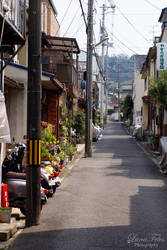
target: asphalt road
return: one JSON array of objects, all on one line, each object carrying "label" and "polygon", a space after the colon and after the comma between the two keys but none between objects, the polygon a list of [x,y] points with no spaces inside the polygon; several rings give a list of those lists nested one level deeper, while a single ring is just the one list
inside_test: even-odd
[{"label": "asphalt road", "polygon": [[136,144],[135,140],[128,136],[120,123],[109,123],[104,131],[104,135],[102,140],[94,144],[94,153],[92,158],[82,158],[73,169],[70,175],[66,177],[61,187],[57,190],[54,198],[49,200],[42,210],[41,219],[41,225],[25,229],[17,238],[14,243],[12,250],[58,250],[103,250],[148,249],[154,249],[167,250],[167,176],[163,176],[159,171],[157,167]]}]

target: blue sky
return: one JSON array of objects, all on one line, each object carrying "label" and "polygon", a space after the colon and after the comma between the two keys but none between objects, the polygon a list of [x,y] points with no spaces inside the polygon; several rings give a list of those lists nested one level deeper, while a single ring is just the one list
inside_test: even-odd
[{"label": "blue sky", "polygon": [[[135,53],[140,54],[146,54],[149,48],[153,43],[153,37],[160,35],[161,26],[158,22],[159,17],[161,13],[162,8],[167,7],[167,0],[115,0],[113,2],[116,6],[114,17],[110,10],[110,8],[108,8],[106,16],[106,29],[110,39],[110,41],[112,40],[111,36],[112,32],[112,23],[114,23],[114,27],[113,32],[114,36],[113,39],[114,45],[109,50],[109,54],[111,55],[124,53],[130,56]],[[81,11],[79,3],[79,0],[54,0],[55,5],[58,11],[58,19],[61,24],[61,36],[74,37],[76,38],[80,48],[86,50],[87,39],[85,29],[83,18],[81,15]],[[94,43],[96,43],[100,40],[99,29],[99,24],[102,17],[102,8],[101,8],[104,3],[109,7],[111,1],[107,0],[94,0]],[[82,0],[82,2],[85,14],[87,13],[87,0]],[[98,49],[99,55],[101,52],[100,45]]]}]

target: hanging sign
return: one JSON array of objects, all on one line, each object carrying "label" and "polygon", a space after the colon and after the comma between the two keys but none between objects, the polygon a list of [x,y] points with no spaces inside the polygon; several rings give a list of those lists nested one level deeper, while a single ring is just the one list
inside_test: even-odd
[{"label": "hanging sign", "polygon": [[158,43],[157,46],[157,70],[167,70],[167,43]]}]

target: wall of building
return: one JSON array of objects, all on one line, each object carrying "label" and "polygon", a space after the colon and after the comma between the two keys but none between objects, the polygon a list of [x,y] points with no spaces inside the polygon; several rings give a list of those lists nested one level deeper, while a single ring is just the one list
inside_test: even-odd
[{"label": "wall of building", "polygon": [[134,92],[133,99],[134,105],[133,120],[134,125],[137,117],[137,116],[141,115],[142,101],[142,97],[144,94],[144,81],[145,80],[141,79],[141,75],[139,71],[136,71],[134,77],[134,83],[133,83],[135,87],[134,88]]},{"label": "wall of building", "polygon": [[143,105],[143,117],[142,115],[143,119],[142,121],[143,125],[143,130],[146,130],[148,126],[148,105],[144,103],[143,103],[142,107]]},{"label": "wall of building", "polygon": [[41,7],[42,12],[41,21],[41,25],[42,31],[46,33],[48,35],[54,36],[58,36],[60,35],[59,28],[59,24],[57,19],[56,14],[52,8],[47,0],[43,0],[42,3],[42,9]]},{"label": "wall of building", "polygon": [[51,91],[47,91],[47,96],[48,112],[48,122],[53,125],[55,125],[54,133],[57,135],[57,131],[59,124],[58,125],[59,118],[59,114],[60,116],[59,111],[60,113],[59,106],[59,95],[57,91],[49,90]]},{"label": "wall of building", "polygon": [[13,141],[17,143],[20,142],[25,142],[25,136],[27,133],[27,114],[26,110],[27,104],[27,98],[26,89],[22,90],[14,88],[9,88],[8,91],[6,100],[7,104],[7,108],[9,119],[9,124],[11,135],[12,142]]}]

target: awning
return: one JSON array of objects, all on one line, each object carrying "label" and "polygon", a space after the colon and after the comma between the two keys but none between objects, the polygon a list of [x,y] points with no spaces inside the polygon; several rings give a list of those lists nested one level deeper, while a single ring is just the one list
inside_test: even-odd
[{"label": "awning", "polygon": [[[27,83],[28,79],[28,67],[11,62],[6,68],[5,71],[5,76],[7,80],[8,78],[8,84],[10,78],[10,85],[12,80],[15,87],[17,82],[17,84],[22,83]],[[64,84],[59,81],[55,78],[55,75],[47,72],[42,72],[41,79],[42,86],[47,89],[54,90],[60,90],[65,91],[65,89]]]},{"label": "awning", "polygon": [[42,45],[44,49],[49,49],[51,52],[51,50],[60,51],[66,52],[79,54],[80,52],[80,50],[77,42],[75,38],[59,37],[49,36],[42,33]]},{"label": "awning", "polygon": [[10,78],[6,76],[4,77],[5,85],[7,85],[9,87],[20,89],[24,89],[24,83],[19,82]]}]

